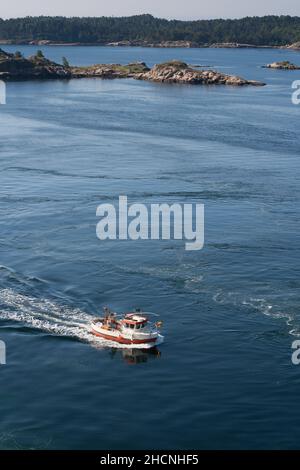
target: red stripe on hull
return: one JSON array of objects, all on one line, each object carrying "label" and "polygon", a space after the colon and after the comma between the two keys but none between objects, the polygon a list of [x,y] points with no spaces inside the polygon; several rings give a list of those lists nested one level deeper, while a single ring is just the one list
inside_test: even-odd
[{"label": "red stripe on hull", "polygon": [[95,331],[95,330],[90,331],[96,336],[109,340],[117,342],[123,344],[146,344],[156,342],[157,338],[151,338],[147,340],[131,340],[121,337],[119,337],[119,338],[108,335],[103,334]]}]

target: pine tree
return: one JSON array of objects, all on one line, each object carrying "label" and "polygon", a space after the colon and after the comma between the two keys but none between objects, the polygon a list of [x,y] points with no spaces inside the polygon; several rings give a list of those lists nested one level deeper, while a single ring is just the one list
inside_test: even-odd
[{"label": "pine tree", "polygon": [[69,68],[70,66],[70,65],[66,57],[63,56],[62,59],[62,63],[64,68]]},{"label": "pine tree", "polygon": [[14,58],[17,59],[22,59],[23,57],[22,53],[20,51],[16,51],[14,54]]},{"label": "pine tree", "polygon": [[44,59],[44,55],[42,51],[40,50],[39,49],[36,53],[36,58],[40,59]]}]

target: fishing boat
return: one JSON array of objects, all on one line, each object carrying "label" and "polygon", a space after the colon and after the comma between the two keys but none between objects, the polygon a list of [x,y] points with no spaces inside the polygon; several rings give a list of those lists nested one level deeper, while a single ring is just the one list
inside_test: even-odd
[{"label": "fishing boat", "polygon": [[122,317],[118,315],[107,307],[104,307],[104,317],[94,319],[91,324],[91,333],[106,340],[112,341],[124,345],[129,345],[133,347],[146,347],[144,348],[154,347],[163,341],[163,337],[159,331],[162,326],[162,322],[158,321],[154,323],[149,320],[148,316],[151,315],[138,310],[124,314]]}]

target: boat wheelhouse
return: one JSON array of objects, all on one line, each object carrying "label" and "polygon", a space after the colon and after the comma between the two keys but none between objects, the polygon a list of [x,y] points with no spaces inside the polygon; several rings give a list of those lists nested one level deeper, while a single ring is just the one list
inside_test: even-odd
[{"label": "boat wheelhouse", "polygon": [[159,333],[159,329],[162,325],[162,322],[153,323],[149,321],[147,314],[138,310],[134,312],[127,313],[120,318],[113,312],[109,308],[104,308],[104,318],[95,319],[92,323],[91,328],[91,332],[95,335],[104,339],[127,345],[136,345],[148,347],[153,347],[159,342],[161,342],[163,338]]}]

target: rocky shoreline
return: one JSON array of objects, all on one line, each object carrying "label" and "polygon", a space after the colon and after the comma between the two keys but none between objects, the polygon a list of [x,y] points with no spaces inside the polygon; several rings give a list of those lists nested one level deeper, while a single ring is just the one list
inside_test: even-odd
[{"label": "rocky shoreline", "polygon": [[296,50],[300,50],[300,41],[295,43],[294,43],[290,45],[288,45],[282,48],[284,48]]},{"label": "rocky shoreline", "polygon": [[40,50],[37,54],[26,59],[19,53],[11,54],[0,49],[0,79],[7,81],[12,80],[55,79],[90,78],[101,78],[105,79],[128,78],[164,83],[171,83],[201,85],[225,85],[242,86],[246,85],[259,86],[265,85],[264,83],[252,80],[247,80],[238,76],[228,75],[212,70],[197,70],[184,62],[178,61],[173,61],[155,65],[151,70],[144,62],[133,63],[125,65],[117,64],[99,64],[81,67],[70,66],[65,59],[64,65],[58,64],[45,58]]},{"label": "rocky shoreline", "polygon": [[41,54],[37,54],[28,58],[25,58],[19,53],[14,54],[8,53],[0,49],[0,79],[7,81],[10,80],[25,80],[40,79],[71,78],[71,72],[68,68],[63,66],[64,65],[57,64],[47,59]]},{"label": "rocky shoreline", "polygon": [[10,40],[0,40],[0,45],[24,45],[47,46],[88,46],[111,47],[135,47],[158,48],[220,48],[239,49],[243,48],[268,49],[285,49],[300,50],[300,41],[292,44],[287,44],[282,46],[263,44],[258,45],[254,44],[247,44],[235,42],[211,43],[199,43],[187,40],[171,40],[152,42],[144,40],[126,40],[111,42],[97,42],[93,43],[79,42],[73,42],[53,41],[45,39],[35,40],[24,40],[20,41]]}]

